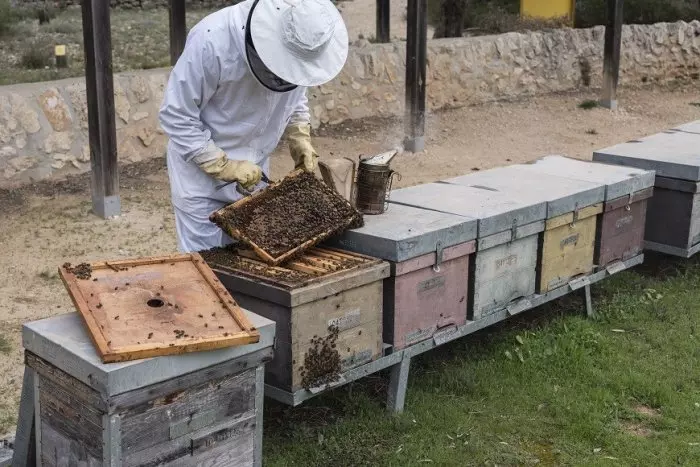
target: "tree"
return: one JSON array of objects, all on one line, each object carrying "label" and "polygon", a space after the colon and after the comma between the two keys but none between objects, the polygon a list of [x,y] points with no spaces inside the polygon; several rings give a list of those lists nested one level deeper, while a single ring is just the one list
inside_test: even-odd
[{"label": "tree", "polygon": [[440,0],[440,18],[434,34],[434,38],[461,37],[464,27],[468,5],[468,0]]}]

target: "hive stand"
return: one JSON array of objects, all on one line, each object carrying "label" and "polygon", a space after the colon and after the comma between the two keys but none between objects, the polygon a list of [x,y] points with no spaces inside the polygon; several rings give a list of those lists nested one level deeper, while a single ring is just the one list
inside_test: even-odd
[{"label": "hive stand", "polygon": [[[213,460],[224,461],[234,455],[253,465],[262,465],[262,418],[264,362],[271,359],[276,325],[270,320],[248,313],[248,317],[260,332],[260,341],[254,344],[211,351],[153,358],[123,363],[102,364],[77,312],[26,324],[22,329],[26,363],[12,466],[19,467],[42,465],[42,456],[54,456],[54,465],[141,465],[146,459],[166,465]],[[230,404],[219,403],[231,399]]]},{"label": "hive stand", "polygon": [[320,387],[292,392],[288,392],[266,385],[265,395],[287,405],[296,406],[324,392],[342,386],[366,376],[388,368],[390,372],[387,399],[387,409],[391,412],[398,413],[403,411],[405,401],[411,358],[452,341],[471,334],[513,316],[532,309],[573,292],[582,292],[584,300],[586,312],[589,317],[594,316],[590,289],[591,285],[613,275],[642,263],[645,256],[641,254],[633,258],[609,265],[608,267],[588,276],[574,280],[567,285],[560,287],[544,294],[536,294],[504,308],[477,321],[469,321],[462,326],[445,329],[430,339],[392,353],[390,347],[386,346],[386,355],[375,361],[343,373],[335,382]]}]

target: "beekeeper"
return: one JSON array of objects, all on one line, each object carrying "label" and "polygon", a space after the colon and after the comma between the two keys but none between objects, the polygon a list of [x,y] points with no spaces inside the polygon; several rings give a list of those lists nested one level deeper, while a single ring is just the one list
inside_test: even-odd
[{"label": "beekeeper", "polygon": [[[182,252],[199,251],[230,243],[231,239],[208,219],[211,213],[241,198],[240,188],[249,191],[264,187],[263,174],[269,174],[269,156],[285,135],[296,168],[314,171],[317,166],[317,156],[310,141],[310,118],[305,88],[325,84],[340,72],[347,58],[348,34],[340,14],[330,0],[247,0],[207,16],[190,31],[183,53],[171,73],[160,112],[160,122],[169,139],[167,161],[179,248]],[[236,182],[222,188],[226,182]]]}]

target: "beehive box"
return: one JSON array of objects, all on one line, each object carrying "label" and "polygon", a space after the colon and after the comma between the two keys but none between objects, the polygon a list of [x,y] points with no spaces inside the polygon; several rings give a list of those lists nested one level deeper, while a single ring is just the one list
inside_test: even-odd
[{"label": "beehive box", "polygon": [[261,465],[262,427],[262,408],[264,392],[263,365],[272,358],[275,324],[269,320],[245,311],[247,317],[260,332],[260,340],[254,344],[205,352],[151,358],[121,363],[104,364],[92,343],[80,316],[72,313],[26,324],[22,330],[27,366],[34,376],[29,381],[32,387],[23,392],[34,396],[32,401],[22,402],[31,411],[20,414],[19,425],[29,430],[33,419],[38,465],[52,466],[235,465]]},{"label": "beehive box", "polygon": [[700,127],[700,122],[694,122],[669,131],[595,151],[592,159],[603,163],[639,168],[655,174],[653,197],[648,202],[647,216],[644,236],[646,249],[653,250],[684,257],[694,254],[700,247],[700,136],[696,130]]},{"label": "beehive box", "polygon": [[599,268],[603,268],[617,261],[626,260],[641,253],[644,247],[643,242],[647,205],[647,200],[652,196],[654,172],[578,160],[557,156],[547,156],[531,164],[525,165],[525,169],[572,179],[600,183],[606,187],[602,214],[598,216],[596,231],[596,251],[594,261]]},{"label": "beehive box", "polygon": [[347,231],[341,236],[329,240],[333,244],[347,250],[380,258],[390,262],[392,275],[384,281],[384,342],[392,345],[395,351],[432,337],[440,330],[465,324],[467,319],[468,279],[471,255],[475,250],[477,220],[468,218],[400,205],[392,205],[383,215],[368,216],[362,228]]},{"label": "beehive box", "polygon": [[535,294],[538,244],[538,234],[544,230],[546,203],[542,202],[532,203],[495,190],[442,183],[432,183],[398,190],[391,192],[390,203],[411,206],[465,217],[477,220],[477,249],[470,270],[470,285],[468,311],[468,318],[474,320],[481,319],[501,309],[517,299]]},{"label": "beehive box", "polygon": [[552,175],[542,174],[528,170],[522,164],[507,167],[497,168],[447,180],[444,182],[466,186],[481,187],[506,193],[516,198],[533,202],[546,202],[547,210],[545,229],[540,239],[537,293],[543,293],[566,284],[577,276],[589,274],[594,268],[594,252],[596,228],[596,215],[602,211],[605,188],[603,184],[574,180]]},{"label": "beehive box", "polygon": [[340,372],[374,360],[383,355],[382,324],[383,280],[389,276],[389,264],[379,260],[328,248],[312,248],[299,258],[280,267],[272,267],[253,258],[252,253],[228,251],[202,252],[203,256],[238,303],[277,323],[277,337],[274,360],[266,366],[266,383],[291,393],[303,389],[311,389],[336,380]]}]

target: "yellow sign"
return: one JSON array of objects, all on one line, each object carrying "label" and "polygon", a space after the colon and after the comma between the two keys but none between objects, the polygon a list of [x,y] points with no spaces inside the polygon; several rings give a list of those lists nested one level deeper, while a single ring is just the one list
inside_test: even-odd
[{"label": "yellow sign", "polygon": [[64,45],[58,45],[56,46],[55,47],[55,56],[62,56],[66,55],[66,46]]},{"label": "yellow sign", "polygon": [[575,9],[575,0],[521,0],[521,16],[546,19],[553,19],[565,17],[569,19],[573,24]]}]

